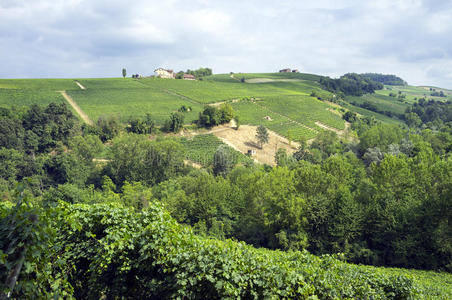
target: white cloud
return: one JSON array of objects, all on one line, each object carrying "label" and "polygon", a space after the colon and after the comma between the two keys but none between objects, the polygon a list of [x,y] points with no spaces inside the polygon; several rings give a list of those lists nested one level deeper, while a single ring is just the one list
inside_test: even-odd
[{"label": "white cloud", "polygon": [[52,77],[117,76],[124,65],[132,73],[150,74],[155,67],[162,65],[176,69],[196,68],[202,66],[212,67],[215,72],[244,71],[274,71],[282,67],[299,67],[302,71],[335,76],[348,72],[371,72],[394,73],[414,84],[428,84],[451,87],[452,43],[449,38],[452,33],[452,2],[445,0],[385,0],[373,1],[341,0],[294,1],[247,0],[239,1],[201,0],[185,1],[181,0],[159,1],[137,0],[133,2],[105,0],[0,0],[0,77]]}]

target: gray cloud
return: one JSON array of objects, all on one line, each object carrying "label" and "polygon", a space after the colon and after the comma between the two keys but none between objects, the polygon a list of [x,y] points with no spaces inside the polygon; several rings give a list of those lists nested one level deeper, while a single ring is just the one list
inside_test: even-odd
[{"label": "gray cloud", "polygon": [[371,72],[394,73],[402,77],[412,84],[428,84],[452,88],[452,43],[449,38],[452,33],[452,3],[445,0],[383,0],[370,2],[353,0],[284,1],[276,2],[268,0],[219,1],[195,0],[146,1],[68,0],[0,0],[0,77],[72,77],[119,76],[122,67],[126,67],[130,73],[150,74],[158,66],[170,67],[176,70],[209,66],[216,72],[242,71],[255,72],[270,72],[286,66],[298,68],[306,72],[335,76],[348,72]]}]

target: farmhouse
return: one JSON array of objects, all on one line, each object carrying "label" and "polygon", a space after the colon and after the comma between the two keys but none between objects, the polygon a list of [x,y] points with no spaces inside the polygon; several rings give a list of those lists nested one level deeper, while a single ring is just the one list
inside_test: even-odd
[{"label": "farmhouse", "polygon": [[298,69],[294,69],[293,68],[292,73],[299,73],[299,70]]},{"label": "farmhouse", "polygon": [[290,73],[291,71],[291,69],[290,68],[286,68],[286,69],[279,70],[280,73]]},{"label": "farmhouse", "polygon": [[175,74],[173,70],[167,69],[159,68],[155,70],[154,70],[156,78],[157,77],[163,78],[174,79],[175,78]]},{"label": "farmhouse", "polygon": [[184,74],[183,77],[184,80],[196,80],[196,77],[194,75],[190,74]]}]

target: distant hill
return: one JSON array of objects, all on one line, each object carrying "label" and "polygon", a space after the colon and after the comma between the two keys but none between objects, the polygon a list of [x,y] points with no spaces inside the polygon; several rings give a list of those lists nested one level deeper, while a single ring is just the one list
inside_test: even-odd
[{"label": "distant hill", "polygon": [[363,77],[373,81],[381,83],[385,85],[407,85],[407,82],[406,82],[401,78],[395,75],[388,75],[376,73],[362,73],[364,74],[359,74]]}]

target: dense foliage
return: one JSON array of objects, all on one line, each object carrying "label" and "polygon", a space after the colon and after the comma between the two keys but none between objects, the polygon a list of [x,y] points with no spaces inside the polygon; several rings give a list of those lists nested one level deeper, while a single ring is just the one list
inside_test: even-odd
[{"label": "dense foliage", "polygon": [[[10,268],[14,261],[14,251],[21,249],[14,241],[24,239],[31,230],[36,238],[28,238],[26,244],[32,252],[25,259],[26,267],[12,296],[16,298],[54,297],[99,298],[149,299],[157,297],[161,299],[178,298],[246,298],[250,299],[273,298],[307,298],[314,295],[321,299],[350,298],[405,299],[426,296],[411,277],[347,264],[329,256],[319,258],[305,252],[277,252],[256,249],[241,243],[203,238],[180,226],[156,203],[139,212],[113,201],[103,204],[70,204],[59,202],[40,208],[32,208],[39,204],[30,199],[13,207],[0,205],[0,213],[3,217],[0,225],[2,261],[9,262],[1,268]],[[30,230],[22,232],[15,232],[16,240],[11,239],[11,231],[20,219]],[[48,221],[30,222],[29,214],[35,215],[35,219]],[[7,243],[12,250],[5,252]],[[2,282],[7,272],[2,272]],[[3,285],[1,292],[6,292]],[[31,281],[33,277],[39,280]]]},{"label": "dense foliage", "polygon": [[365,73],[359,75],[361,76],[372,81],[380,83],[384,85],[406,85],[407,83],[401,78],[395,75],[390,75],[375,73]]},{"label": "dense foliage", "polygon": [[413,104],[413,106],[408,108],[406,111],[407,114],[411,113],[415,113],[420,119],[422,123],[427,124],[429,123],[438,127],[442,127],[443,125],[447,127],[452,128],[452,102],[450,101],[446,102],[431,100],[428,101],[421,97],[418,102]]},{"label": "dense foliage", "polygon": [[223,103],[219,108],[212,106],[206,106],[203,111],[199,113],[199,117],[197,121],[198,126],[203,127],[210,127],[230,122],[234,118],[235,114],[231,105],[227,103]]},{"label": "dense foliage", "polygon": [[382,89],[383,85],[368,78],[355,73],[348,73],[344,75],[337,79],[332,79],[328,77],[322,77],[319,81],[323,88],[329,91],[337,93],[341,92],[345,95],[361,96],[366,93],[374,93],[375,90]]},{"label": "dense foliage", "polygon": [[212,75],[212,69],[208,68],[200,68],[196,70],[192,70],[188,69],[185,73],[184,71],[179,71],[176,75],[176,79],[182,79],[184,74],[188,74],[193,75],[196,77],[194,78],[200,79],[203,77]]}]

